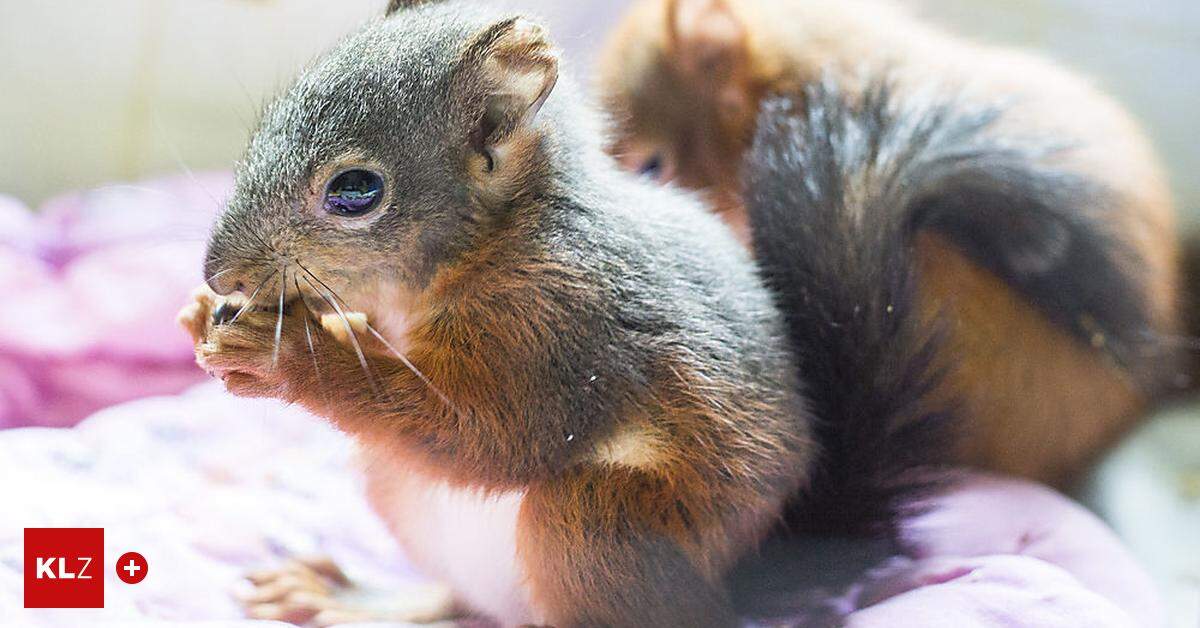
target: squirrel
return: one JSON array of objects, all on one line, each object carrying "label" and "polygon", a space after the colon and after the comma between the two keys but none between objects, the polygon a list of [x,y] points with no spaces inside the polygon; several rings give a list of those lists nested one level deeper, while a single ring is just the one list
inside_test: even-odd
[{"label": "squirrel", "polygon": [[[997,147],[982,157],[1009,156],[999,161],[966,160],[967,174],[945,171],[940,182],[922,176],[924,196],[892,211],[909,211],[921,317],[945,328],[938,361],[947,373],[931,399],[959,401],[963,423],[956,462],[1070,488],[1100,453],[1144,417],[1150,405],[1190,384],[1179,355],[1179,252],[1172,199],[1156,157],[1136,124],[1118,104],[1075,75],[1026,52],[971,43],[926,24],[890,3],[859,0],[639,0],[614,32],[601,58],[600,90],[615,129],[609,149],[629,169],[700,192],[749,246],[785,253],[796,228],[767,229],[754,224],[745,199],[760,193],[742,165],[751,148],[762,103],[785,93],[803,108],[806,90],[822,82],[837,85],[844,99],[864,99],[886,77],[889,107],[929,112],[928,102],[955,103],[965,117],[992,110],[987,127],[972,131]],[[791,185],[804,186],[807,173],[791,172]],[[785,309],[797,305],[796,295],[781,296]]]},{"label": "squirrel", "polygon": [[[309,67],[266,111],[236,172],[234,192],[213,228],[204,265],[206,282],[179,316],[195,340],[197,361],[235,394],[298,403],[351,436],[361,451],[369,501],[414,562],[453,591],[403,604],[395,592],[378,603],[359,594],[334,564],[302,560],[251,578],[257,588],[244,600],[252,617],[324,624],[350,620],[434,620],[467,610],[510,625],[597,626],[734,626],[738,620],[727,576],[797,510],[831,509],[792,529],[887,533],[909,498],[921,490],[952,412],[911,397],[937,380],[928,356],[935,340],[921,336],[900,246],[855,269],[823,268],[813,282],[831,288],[811,303],[814,318],[829,327],[849,302],[878,305],[855,316],[876,335],[830,334],[809,358],[825,362],[878,341],[880,360],[852,360],[838,367],[844,388],[808,391],[798,374],[782,315],[744,246],[692,194],[652,184],[623,170],[604,152],[600,116],[561,71],[558,55],[545,30],[531,20],[460,2],[396,2]],[[816,422],[847,426],[837,446],[861,439],[874,455],[844,486],[811,486],[824,452]],[[889,238],[891,221],[861,227]],[[830,395],[870,398],[860,406],[840,403]],[[815,247],[827,235],[801,234]]]}]

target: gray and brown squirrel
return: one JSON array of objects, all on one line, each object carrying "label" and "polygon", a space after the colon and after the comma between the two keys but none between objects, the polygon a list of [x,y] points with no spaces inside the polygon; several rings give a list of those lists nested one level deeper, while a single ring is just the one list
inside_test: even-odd
[{"label": "gray and brown squirrel", "polygon": [[[273,397],[304,406],[357,440],[362,453],[369,499],[414,562],[449,585],[458,603],[402,610],[398,592],[375,606],[342,589],[346,579],[327,563],[298,563],[253,579],[259,588],[246,599],[252,616],[322,624],[350,620],[437,618],[461,609],[509,624],[600,626],[730,626],[738,623],[727,577],[768,536],[785,532],[888,533],[942,451],[955,415],[924,398],[938,378],[930,359],[936,339],[922,335],[904,246],[888,246],[852,268],[814,267],[812,309],[819,326],[835,326],[846,303],[863,304],[854,321],[873,333],[829,334],[805,360],[828,363],[852,387],[806,387],[799,379],[782,317],[745,247],[689,193],[666,189],[624,172],[603,151],[600,117],[559,70],[558,57],[542,28],[527,20],[462,2],[393,3],[386,16],[368,23],[308,68],[266,111],[237,172],[234,192],[213,230],[205,266],[208,285],[180,315],[195,339],[198,361],[238,395]],[[813,485],[814,468],[825,455],[813,423],[849,426],[838,447],[858,437],[876,456],[861,469]],[[894,220],[865,218],[856,234],[808,231],[810,250],[867,232],[898,243]],[[813,206],[835,225],[844,207]],[[850,354],[880,359],[832,362]]]},{"label": "gray and brown squirrel", "polygon": [[[1173,205],[1160,165],[1138,126],[1118,104],[1078,77],[1032,54],[963,40],[920,21],[891,3],[862,0],[639,0],[613,35],[601,62],[601,93],[615,125],[611,149],[628,167],[706,194],[717,212],[753,247],[765,268],[784,270],[808,240],[801,231],[805,204],[850,201],[870,210],[903,213],[916,269],[917,310],[944,339],[937,360],[947,374],[930,399],[959,399],[963,423],[957,461],[1066,487],[1156,402],[1189,383],[1179,359],[1179,254]],[[835,141],[850,144],[807,148],[756,130],[763,102],[784,94],[797,115],[832,132],[838,124],[822,111],[807,111],[833,88],[856,118]],[[803,293],[813,282],[773,280],[802,356],[813,340]],[[896,150],[925,155],[925,173],[907,168],[895,185],[914,187],[868,198],[895,163]],[[829,152],[837,150],[852,177],[841,189],[813,189],[814,179],[827,176]],[[743,167],[755,138],[773,144],[784,164]],[[812,128],[776,125],[773,132],[820,136]],[[776,214],[768,226],[754,223],[755,205]],[[950,131],[967,133],[939,157]],[[881,142],[874,148],[855,144],[863,132]],[[824,364],[801,365],[806,377],[823,372]],[[944,125],[929,119],[953,114],[960,120]],[[934,136],[915,137],[905,123]]]}]

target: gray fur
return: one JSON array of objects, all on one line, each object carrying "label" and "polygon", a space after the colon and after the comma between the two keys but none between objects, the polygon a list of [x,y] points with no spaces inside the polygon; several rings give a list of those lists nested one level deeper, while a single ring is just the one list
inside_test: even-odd
[{"label": "gray fur", "polygon": [[[468,41],[505,16],[465,3],[441,3],[422,6],[391,17],[374,20],[308,68],[286,93],[267,108],[237,174],[236,190],[214,233],[209,258],[210,275],[220,266],[261,255],[260,236],[283,258],[318,248],[353,251],[363,261],[346,270],[355,276],[382,267],[416,284],[428,279],[434,269],[470,243],[462,216],[476,213],[461,165],[468,146],[465,139],[479,118],[484,94],[481,85],[470,83],[471,63],[465,57]],[[363,162],[377,164],[388,174],[389,209],[370,229],[342,230],[323,220],[311,198],[325,182],[311,180],[324,167],[349,154],[361,155]],[[611,170],[600,152],[595,117],[568,106],[582,99],[570,81],[562,80],[540,114],[550,131],[542,147],[545,166],[558,171],[532,184],[572,188],[574,172]],[[526,193],[537,194],[545,191],[532,186]]]},{"label": "gray fur", "polygon": [[[803,440],[805,416],[796,395],[795,373],[786,349],[780,317],[746,253],[695,198],[623,174],[601,149],[598,117],[568,79],[561,79],[534,122],[542,136],[535,163],[512,195],[498,200],[478,193],[463,168],[471,134],[483,113],[486,84],[473,80],[479,69],[467,52],[471,41],[505,16],[464,2],[425,4],[367,24],[307,70],[267,111],[238,172],[235,193],[211,236],[207,275],[235,267],[221,282],[241,281],[246,292],[281,266],[299,262],[326,280],[352,306],[366,311],[378,302],[379,285],[420,290],[436,272],[485,242],[517,216],[532,219],[520,235],[531,257],[570,269],[562,281],[580,284],[588,302],[577,301],[579,290],[539,285],[540,295],[558,307],[579,309],[574,329],[565,329],[535,367],[545,386],[521,413],[530,423],[530,443],[505,443],[541,454],[532,464],[543,471],[565,465],[589,432],[595,433],[617,407],[645,383],[653,364],[664,354],[743,392],[738,403],[773,405],[779,412],[763,419],[763,429],[790,432],[789,443]],[[372,223],[347,227],[323,214],[315,203],[326,178],[312,179],[347,153],[384,170],[390,191],[386,210]],[[578,428],[580,440],[532,443],[541,433],[571,433]],[[597,379],[604,396],[589,394],[580,384]],[[262,299],[269,303],[279,288],[267,285]],[[800,476],[803,469],[785,469],[782,474]]]}]

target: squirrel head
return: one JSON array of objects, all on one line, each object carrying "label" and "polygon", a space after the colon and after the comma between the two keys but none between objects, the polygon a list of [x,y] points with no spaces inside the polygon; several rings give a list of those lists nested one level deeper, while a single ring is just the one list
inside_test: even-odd
[{"label": "squirrel head", "polygon": [[758,109],[758,70],[751,43],[752,31],[745,14],[753,3],[740,0],[639,0],[613,32],[601,55],[599,82],[605,105],[615,122],[610,150],[627,169],[661,181],[672,181],[687,188],[708,191],[718,206],[726,201],[718,196],[740,189],[739,167],[750,142]]},{"label": "squirrel head", "polygon": [[558,81],[558,57],[541,27],[522,17],[498,17],[455,2],[392,1],[387,15],[368,24],[311,65],[281,97],[267,107],[236,174],[235,190],[211,235],[205,267],[206,280],[219,294],[261,292],[266,304],[281,292],[322,295],[321,282],[353,303],[352,294],[389,287],[418,291],[440,267],[468,249],[522,199],[535,196],[569,152],[558,148],[570,142],[557,140],[555,129],[572,125],[555,122],[546,104]]}]

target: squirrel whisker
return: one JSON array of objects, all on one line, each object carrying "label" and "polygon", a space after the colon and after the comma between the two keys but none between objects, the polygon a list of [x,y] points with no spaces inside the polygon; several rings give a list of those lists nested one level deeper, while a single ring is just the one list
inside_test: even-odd
[{"label": "squirrel whisker", "polygon": [[[435,386],[412,363],[381,336],[368,323],[367,328],[388,348],[399,357],[404,364],[436,394],[453,411],[461,417],[462,415],[449,399]],[[342,320],[344,325],[348,325],[348,321],[336,303],[339,303],[345,308],[353,310],[349,303],[343,298],[330,286],[297,260],[296,264],[310,277],[321,285],[324,291],[330,298],[325,299],[338,313]],[[358,342],[352,328],[348,328],[356,349],[358,349]],[[360,351],[360,358],[367,369],[365,359]],[[314,285],[305,278],[310,286]]]},{"label": "squirrel whisker", "polygon": [[308,320],[308,316],[303,319],[305,330],[305,334],[308,347],[312,360],[317,382],[321,381],[321,373],[316,356],[315,349],[311,333],[311,329]]},{"label": "squirrel whisker", "polygon": [[368,322],[366,327],[369,332],[388,349],[416,376],[435,393],[448,408],[461,418],[465,418],[463,414],[447,396],[401,352],[397,349],[379,332],[372,326]]},{"label": "squirrel whisker", "polygon": [[280,292],[274,340],[274,345],[272,355],[272,369],[276,368],[278,364],[278,357],[282,334],[282,328],[284,317],[284,309],[286,297],[286,289],[287,285],[286,278],[287,269],[286,265],[281,268],[281,288]]},{"label": "squirrel whisker", "polygon": [[231,272],[233,272],[234,268],[227,268],[213,274],[208,280],[215,280]]},{"label": "squirrel whisker", "polygon": [[316,321],[317,317],[308,304],[307,299],[299,284],[299,273],[293,273],[293,281],[298,297],[302,304],[307,314],[303,319],[305,330],[305,335],[308,348],[313,364],[316,377],[316,381],[321,382],[321,372],[316,355],[314,343],[309,322],[310,318]]},{"label": "squirrel whisker", "polygon": [[231,325],[237,322],[243,313],[250,308],[266,283],[272,279],[279,271],[274,269],[266,278],[262,280],[247,299],[247,300],[229,322]]},{"label": "squirrel whisker", "polygon": [[307,298],[299,283],[299,273],[293,273],[293,284],[296,289],[298,297],[307,313],[307,318],[311,318],[315,322],[319,322],[320,318],[308,303]]},{"label": "squirrel whisker", "polygon": [[[352,309],[349,303],[344,299],[331,287],[300,262],[298,259],[295,263],[307,274],[307,275],[320,284],[327,293],[335,300],[341,303],[345,308]],[[316,285],[312,287],[316,290]]]},{"label": "squirrel whisker", "polygon": [[[363,370],[372,389],[377,394],[381,393],[372,374],[367,360],[358,340],[353,328],[341,307],[333,300],[319,289],[305,276],[304,280],[315,290],[322,299],[332,307],[343,324]],[[319,282],[318,278],[297,262],[300,268]]]}]

